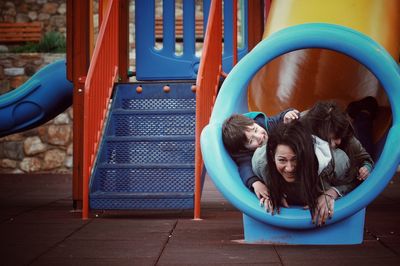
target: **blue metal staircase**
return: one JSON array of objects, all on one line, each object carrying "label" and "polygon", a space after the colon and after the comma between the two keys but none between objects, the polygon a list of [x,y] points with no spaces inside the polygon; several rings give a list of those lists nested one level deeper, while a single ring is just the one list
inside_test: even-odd
[{"label": "blue metal staircase", "polygon": [[[158,82],[121,84],[115,86],[113,100],[103,138],[90,183],[90,209],[192,209],[194,202],[194,165],[195,143],[195,94],[191,89],[193,82],[182,81],[173,83]],[[169,93],[162,90],[165,85],[170,87]],[[142,91],[136,89],[140,84]]]}]

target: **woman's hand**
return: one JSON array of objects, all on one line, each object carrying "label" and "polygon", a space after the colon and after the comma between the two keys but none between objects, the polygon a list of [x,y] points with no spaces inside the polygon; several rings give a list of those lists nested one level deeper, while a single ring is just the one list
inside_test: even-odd
[{"label": "woman's hand", "polygon": [[269,192],[266,186],[263,182],[259,181],[255,181],[252,185],[253,188],[256,195],[258,199],[266,198],[269,197]]},{"label": "woman's hand", "polygon": [[273,215],[274,215],[274,211],[272,203],[270,196],[266,196],[268,197],[264,197],[260,199],[260,206],[265,208],[265,211],[272,214]]},{"label": "woman's hand", "polygon": [[[275,210],[272,203],[270,196],[268,196],[268,197],[260,199],[260,206],[264,206],[264,207],[266,211],[267,212],[272,214],[270,215],[274,215],[275,214]],[[281,200],[281,205],[286,208],[289,208],[289,206],[285,197],[284,196]],[[276,211],[277,214],[281,213],[280,212],[280,208],[277,208]]]},{"label": "woman's hand", "polygon": [[299,111],[294,109],[295,110],[288,111],[284,116],[283,122],[286,124],[287,123],[291,122],[291,121],[299,119],[299,115],[300,113]]},{"label": "woman's hand", "polygon": [[272,210],[272,202],[271,202],[268,189],[264,183],[260,181],[255,181],[252,185],[253,188],[256,195],[259,200],[260,206],[264,206],[266,211],[269,212]]},{"label": "woman's hand", "polygon": [[317,201],[317,205],[313,215],[312,222],[318,226],[324,225],[328,218],[332,218],[334,213],[334,206],[335,200],[338,196],[337,192],[333,189],[331,188],[323,194],[318,197]]}]

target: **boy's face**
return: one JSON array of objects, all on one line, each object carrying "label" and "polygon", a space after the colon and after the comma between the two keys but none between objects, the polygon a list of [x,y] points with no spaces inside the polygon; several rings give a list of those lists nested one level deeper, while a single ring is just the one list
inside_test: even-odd
[{"label": "boy's face", "polygon": [[342,140],[343,139],[339,138],[336,137],[332,134],[329,135],[330,141],[330,147],[333,149],[335,149],[339,147],[342,141]]},{"label": "boy's face", "polygon": [[256,123],[253,123],[253,125],[249,126],[247,131],[245,131],[245,134],[247,138],[247,142],[245,143],[245,147],[250,150],[254,150],[263,145],[267,143],[268,139],[268,135],[265,129],[260,126]]}]

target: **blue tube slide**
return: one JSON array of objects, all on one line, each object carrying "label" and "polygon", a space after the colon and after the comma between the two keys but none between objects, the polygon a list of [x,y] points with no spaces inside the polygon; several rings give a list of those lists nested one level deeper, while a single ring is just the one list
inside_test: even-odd
[{"label": "blue tube slide", "polygon": [[[201,149],[206,169],[217,188],[231,203],[243,213],[245,242],[252,243],[318,244],[354,244],[361,243],[363,239],[363,232],[365,207],[379,195],[393,176],[400,161],[400,147],[397,142],[400,135],[400,72],[397,64],[384,48],[367,36],[359,32],[343,26],[321,23],[311,23],[289,27],[275,33],[260,43],[234,67],[223,84],[216,100],[210,122],[201,133]],[[367,67],[377,78],[385,89],[391,106],[393,117],[393,123],[388,133],[381,155],[368,179],[349,194],[336,202],[334,216],[324,227],[316,228],[311,221],[309,211],[298,208],[282,208],[281,214],[273,216],[260,207],[256,196],[243,185],[235,164],[223,146],[221,128],[223,121],[233,113],[244,113],[248,111],[247,98],[247,87],[249,82],[261,67],[280,55],[296,50],[306,48],[320,48],[333,50],[348,55]]]},{"label": "blue tube slide", "polygon": [[42,124],[53,118],[65,110],[72,104],[73,84],[66,79],[66,64],[65,60],[60,60],[46,66],[36,73],[27,81],[15,90],[0,96],[0,137],[30,129]]}]

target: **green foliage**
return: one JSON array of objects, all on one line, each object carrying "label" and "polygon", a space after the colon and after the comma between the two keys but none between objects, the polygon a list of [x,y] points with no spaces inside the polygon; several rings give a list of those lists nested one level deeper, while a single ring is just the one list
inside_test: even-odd
[{"label": "green foliage", "polygon": [[64,36],[58,32],[50,32],[46,34],[45,35],[43,39],[42,37],[42,39],[38,45],[38,52],[62,53],[66,51],[66,41]]},{"label": "green foliage", "polygon": [[39,43],[33,43],[29,42],[22,46],[15,47],[11,49],[11,52],[18,53],[42,52],[45,53],[65,53],[66,51],[66,40],[64,36],[60,33],[58,32],[47,32],[43,37]]},{"label": "green foliage", "polygon": [[10,52],[17,53],[28,53],[37,52],[37,48],[38,44],[36,43],[29,42],[22,46],[17,46],[10,49]]}]

